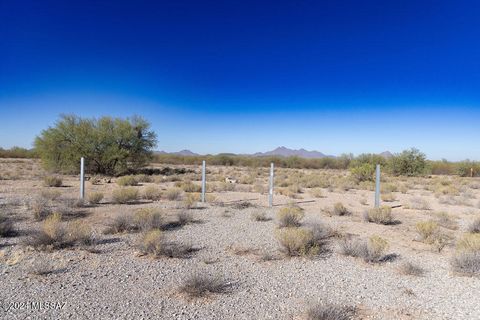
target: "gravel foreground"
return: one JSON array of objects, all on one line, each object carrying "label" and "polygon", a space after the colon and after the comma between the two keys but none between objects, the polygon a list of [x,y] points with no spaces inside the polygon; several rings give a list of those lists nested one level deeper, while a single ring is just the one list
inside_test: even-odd
[{"label": "gravel foreground", "polygon": [[[331,244],[331,252],[326,256],[314,259],[300,258],[285,258],[279,254],[274,234],[276,221],[256,222],[250,218],[252,211],[265,209],[250,209],[239,210],[216,207],[209,207],[202,210],[191,210],[198,222],[165,233],[169,240],[192,245],[200,250],[188,259],[138,257],[134,247],[139,234],[128,234],[101,236],[102,241],[91,252],[80,249],[64,250],[47,253],[32,252],[16,244],[21,238],[1,239],[2,255],[7,262],[0,264],[1,283],[0,298],[2,305],[0,318],[5,319],[302,319],[309,307],[320,302],[329,302],[358,307],[358,319],[480,319],[480,279],[451,275],[447,259],[435,259],[433,254],[421,252],[407,259],[423,267],[427,272],[421,277],[406,276],[398,273],[397,269],[402,260],[402,254],[396,260],[376,265],[366,263],[357,259],[340,255],[335,240]],[[229,292],[204,299],[189,299],[179,294],[177,288],[193,273],[204,273],[223,278],[228,282]],[[43,276],[29,274],[28,267],[43,255],[54,267],[54,272]],[[247,252],[235,255],[235,248],[248,248]],[[259,258],[267,254],[273,255],[273,259],[265,261]],[[268,215],[273,218],[275,213],[269,210]],[[313,218],[307,214],[307,220]]]}]

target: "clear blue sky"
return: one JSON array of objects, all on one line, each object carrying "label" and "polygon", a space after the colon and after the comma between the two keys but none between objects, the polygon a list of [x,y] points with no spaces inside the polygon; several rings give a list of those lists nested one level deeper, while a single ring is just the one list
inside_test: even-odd
[{"label": "clear blue sky", "polygon": [[173,151],[186,148],[199,153],[237,152],[244,153],[269,150],[281,145],[293,148],[315,149],[329,154],[396,151],[415,146],[434,159],[480,159],[480,1],[315,1],[311,0],[279,1],[181,1],[100,1],[0,0],[0,146],[9,147],[15,145],[30,147],[36,134],[54,123],[60,113],[73,113],[89,117],[142,115],[150,121],[159,138],[158,149]]}]

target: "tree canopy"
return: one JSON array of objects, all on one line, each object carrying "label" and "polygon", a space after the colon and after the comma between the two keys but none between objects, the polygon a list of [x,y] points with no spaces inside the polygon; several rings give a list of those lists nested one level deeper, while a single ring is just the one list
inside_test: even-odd
[{"label": "tree canopy", "polygon": [[43,165],[49,170],[61,172],[74,172],[78,170],[80,156],[86,158],[87,172],[112,175],[139,168],[147,164],[152,155],[152,150],[157,144],[156,134],[150,130],[150,124],[142,118],[137,116],[125,119],[108,117],[94,118],[84,118],[74,115],[62,115],[54,126],[42,131],[36,138],[34,143],[36,151],[42,160]]}]

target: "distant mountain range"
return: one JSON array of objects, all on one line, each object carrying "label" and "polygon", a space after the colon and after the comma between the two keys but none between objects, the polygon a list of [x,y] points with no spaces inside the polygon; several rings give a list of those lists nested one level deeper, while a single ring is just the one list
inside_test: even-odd
[{"label": "distant mountain range", "polygon": [[[324,158],[329,157],[334,158],[335,156],[331,155],[327,155],[321,152],[317,151],[309,151],[302,148],[297,150],[295,149],[290,149],[282,146],[273,150],[265,152],[259,152],[252,154],[240,154],[243,156],[264,157],[271,156],[288,157],[295,156],[303,158],[312,159]],[[195,153],[189,150],[183,150],[176,152],[172,152],[158,151],[154,154],[165,155],[193,156],[200,156],[200,154]],[[390,158],[394,155],[390,152],[386,151],[379,154],[386,158]],[[227,154],[230,155],[236,155],[234,154]]]}]

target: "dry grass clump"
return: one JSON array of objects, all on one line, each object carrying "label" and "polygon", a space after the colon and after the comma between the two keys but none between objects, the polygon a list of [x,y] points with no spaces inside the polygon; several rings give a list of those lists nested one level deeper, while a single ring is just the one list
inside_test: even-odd
[{"label": "dry grass clump", "polygon": [[194,219],[191,213],[185,210],[181,211],[176,214],[177,223],[180,225],[178,226],[183,226],[191,223],[194,222]]},{"label": "dry grass clump", "polygon": [[335,203],[331,212],[333,215],[342,216],[351,215],[351,212],[340,202],[336,202],[338,203]]},{"label": "dry grass clump", "polygon": [[55,270],[51,263],[49,259],[44,258],[46,257],[39,256],[41,257],[35,257],[28,269],[28,273],[31,274],[39,276],[45,276],[52,273]]},{"label": "dry grass clump", "polygon": [[391,193],[385,193],[381,195],[382,201],[387,202],[393,202],[397,200],[394,194],[390,192]]},{"label": "dry grass clump", "polygon": [[58,199],[61,195],[61,192],[57,190],[54,190],[48,189],[46,190],[42,190],[40,193],[40,198],[42,198],[46,199],[50,201],[54,201]]},{"label": "dry grass clump", "polygon": [[166,199],[170,200],[171,201],[179,200],[182,198],[183,190],[177,187],[173,187],[175,188],[170,188],[166,190],[164,196],[165,194]]},{"label": "dry grass clump", "polygon": [[480,233],[480,218],[478,218],[476,219],[470,223],[468,227],[467,226],[467,231],[471,233]]},{"label": "dry grass clump", "polygon": [[251,213],[251,219],[254,221],[262,222],[271,220],[271,218],[266,215],[268,214],[264,211],[255,211]]},{"label": "dry grass clump", "polygon": [[195,184],[193,182],[189,181],[185,181],[181,182],[180,181],[175,183],[175,187],[181,188],[184,192],[191,193],[189,192],[194,192],[196,193],[201,192],[201,185]]},{"label": "dry grass clump", "polygon": [[62,179],[60,177],[56,176],[45,176],[43,180],[45,186],[50,187],[61,187],[63,183]]},{"label": "dry grass clump", "polygon": [[[157,209],[153,208],[142,208],[136,211],[132,221],[129,221],[130,218],[125,216],[126,215],[120,217],[120,229],[124,228],[120,232],[133,230],[134,229],[139,229],[143,231],[146,231],[154,229],[162,229],[164,222],[164,216],[162,212]],[[130,227],[127,226],[130,224]]]},{"label": "dry grass clump", "polygon": [[453,271],[463,275],[472,276],[480,276],[480,252],[462,252],[455,255],[450,262]]},{"label": "dry grass clump", "polygon": [[185,294],[191,298],[198,298],[211,296],[211,295],[227,293],[231,285],[223,279],[219,277],[214,277],[204,274],[196,273],[191,276],[185,280],[178,290],[181,294]]},{"label": "dry grass clump", "polygon": [[341,244],[341,252],[343,255],[362,258],[366,262],[376,263],[384,261],[386,258],[385,252],[388,247],[388,242],[384,239],[378,236],[374,235],[366,241],[364,240],[344,239]]},{"label": "dry grass clump", "polygon": [[145,174],[137,174],[139,175],[135,175],[135,180],[136,178],[137,182],[148,183],[153,182],[154,179],[150,176]]},{"label": "dry grass clump", "polygon": [[153,185],[151,185],[146,187],[143,194],[143,198],[149,200],[155,201],[160,200],[161,196],[161,190],[157,187]]},{"label": "dry grass clump", "polygon": [[164,242],[162,232],[159,230],[152,230],[145,233],[141,238],[138,244],[138,248],[141,253],[147,255],[154,256],[152,257],[157,258],[162,255],[164,247]]},{"label": "dry grass clump", "polygon": [[304,212],[303,211],[300,207],[294,206],[286,206],[288,207],[281,208],[277,214],[277,216],[278,224],[280,228],[289,227],[297,227],[301,225],[301,220],[302,220],[304,216]]},{"label": "dry grass clump", "polygon": [[136,201],[139,199],[139,194],[137,189],[133,187],[121,187],[114,190],[113,190],[112,194],[112,198],[115,203],[124,204],[131,202]]},{"label": "dry grass clump", "polygon": [[44,250],[59,249],[69,247],[76,244],[83,245],[90,245],[94,243],[94,234],[92,228],[83,222],[79,221],[67,225],[61,221],[61,215],[56,212],[45,219],[40,230],[36,230],[31,237],[26,240],[25,244],[34,247],[35,249]]},{"label": "dry grass clump", "polygon": [[433,214],[436,218],[436,222],[441,226],[447,229],[453,230],[457,230],[458,228],[458,224],[456,220],[450,215],[446,212],[437,212]]},{"label": "dry grass clump", "polygon": [[399,267],[399,272],[404,275],[420,276],[424,274],[425,271],[421,267],[414,264],[410,262],[403,262]]},{"label": "dry grass clump", "polygon": [[133,231],[137,229],[137,224],[136,226],[134,217],[130,214],[125,213],[121,213],[112,218],[107,224],[107,229],[103,232],[106,234],[114,234]]},{"label": "dry grass clump", "polygon": [[372,208],[366,211],[364,215],[364,219],[369,222],[386,225],[392,224],[394,221],[393,222],[392,208],[388,206],[382,206],[378,208]]},{"label": "dry grass clump", "polygon": [[430,210],[430,206],[428,202],[424,199],[420,197],[413,197],[407,205],[405,205],[406,208],[418,210]]},{"label": "dry grass clump", "polygon": [[39,196],[36,196],[29,204],[30,210],[32,211],[34,219],[37,221],[43,220],[51,214],[51,210],[48,204],[49,204],[49,200],[43,197]]},{"label": "dry grass clump", "polygon": [[458,251],[469,252],[480,252],[480,234],[474,233],[467,233],[462,236],[462,237],[457,243],[457,249]]},{"label": "dry grass clump", "polygon": [[349,320],[354,319],[356,312],[356,307],[338,305],[332,304],[320,304],[313,306],[307,311],[306,316],[306,320]]},{"label": "dry grass clump", "polygon": [[197,206],[197,203],[201,200],[201,196],[200,193],[187,193],[183,200],[183,204],[184,204],[186,208],[193,208]]},{"label": "dry grass clump", "polygon": [[440,252],[450,241],[450,237],[446,234],[442,233],[437,222],[432,220],[426,221],[418,222],[415,227],[418,235],[420,236],[420,240],[425,243],[430,244],[436,251]]},{"label": "dry grass clump", "polygon": [[16,236],[17,232],[12,221],[5,215],[1,212],[0,213],[0,237],[11,237]]},{"label": "dry grass clump", "polygon": [[309,227],[300,228],[290,227],[276,230],[276,234],[275,235],[281,247],[281,251],[286,255],[291,257],[294,256],[311,256],[320,254],[326,250],[326,245],[325,240],[331,235],[330,230],[319,224],[316,224]]},{"label": "dry grass clump", "polygon": [[104,196],[105,195],[101,192],[93,192],[88,194],[87,199],[90,204],[98,204],[103,200]]},{"label": "dry grass clump", "polygon": [[139,181],[138,181],[136,177],[131,175],[127,175],[129,176],[123,176],[117,179],[117,184],[124,187],[127,186],[137,186]]},{"label": "dry grass clump", "polygon": [[323,193],[323,190],[320,188],[314,188],[309,191],[309,192],[312,197],[317,198],[323,198],[325,197]]}]

